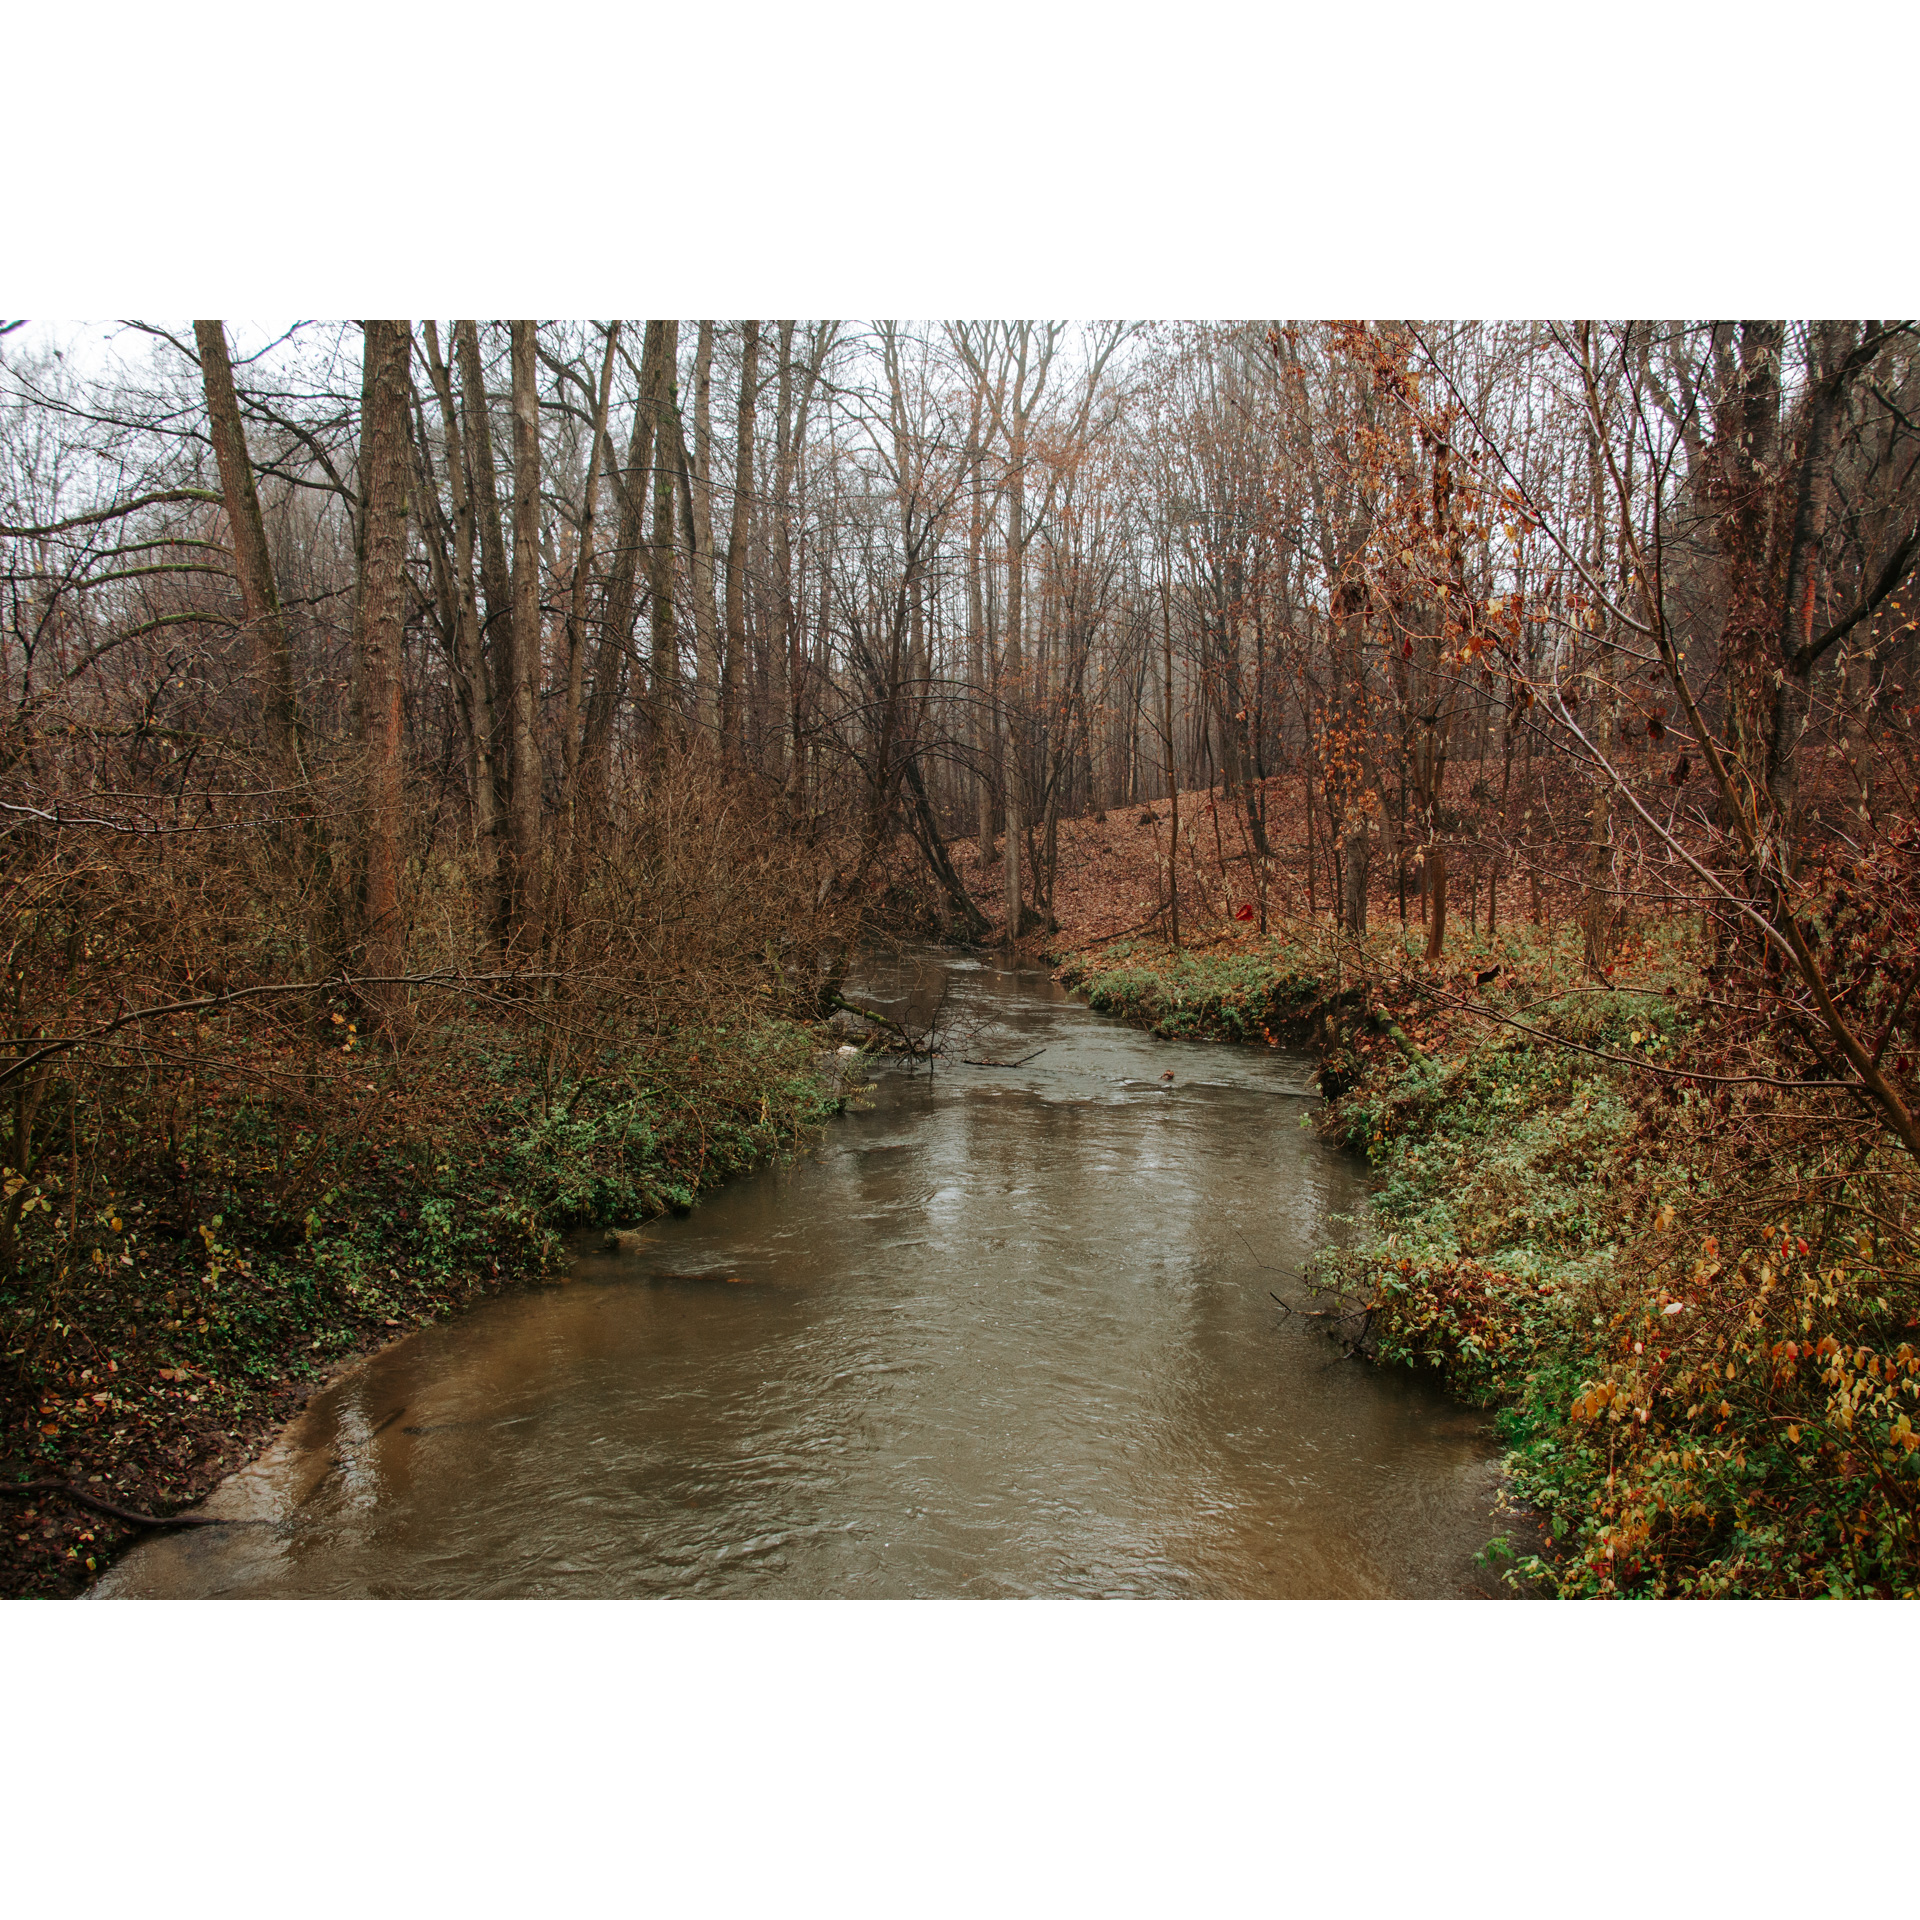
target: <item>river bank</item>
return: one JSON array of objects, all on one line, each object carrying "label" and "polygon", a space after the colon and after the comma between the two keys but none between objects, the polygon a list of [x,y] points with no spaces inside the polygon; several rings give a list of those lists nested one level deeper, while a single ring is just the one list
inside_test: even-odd
[{"label": "river bank", "polygon": [[1320,1258],[1314,1278],[1341,1306],[1344,1330],[1379,1362],[1437,1376],[1468,1403],[1497,1408],[1512,1497],[1542,1515],[1548,1539],[1511,1569],[1521,1587],[1565,1595],[1912,1596],[1920,1585],[1915,1278],[1898,1251],[1912,1175],[1884,1142],[1839,1157],[1821,1113],[1766,1085],[1720,1083],[1707,1071],[1715,1007],[1685,944],[1654,931],[1622,952],[1607,980],[1582,975],[1577,932],[1519,926],[1488,942],[1457,941],[1441,967],[1427,967],[1396,927],[1353,946],[1323,925],[1294,925],[1270,937],[1226,931],[1181,952],[1138,938],[1064,957],[1058,976],[1092,1004],[1160,1034],[1315,1047],[1329,1103],[1317,1122],[1324,1136],[1364,1153],[1373,1170],[1378,1231],[1368,1243]]},{"label": "river bank", "polygon": [[865,958],[853,997],[957,1042],[931,1072],[899,1061],[803,1151],[726,1186],[617,1256],[575,1235],[569,1286],[526,1289],[416,1332],[316,1396],[270,1457],[220,1491],[219,1512],[266,1523],[163,1537],[127,1555],[104,1577],[102,1596],[729,1597],[1438,1597],[1499,1591],[1475,1557],[1494,1530],[1499,1452],[1486,1420],[1425,1381],[1330,1360],[1297,1274],[1364,1193],[1364,1172],[1299,1125],[1310,1062],[1289,1051],[1165,1047],[1087,1009],[1033,965],[925,949]]},{"label": "river bank", "polygon": [[562,1256],[560,1234],[570,1226],[635,1222],[684,1209],[727,1178],[786,1149],[840,1105],[838,1081],[815,1070],[821,1037],[793,1021],[745,1015],[726,1028],[688,1032],[634,1053],[601,1080],[577,1080],[556,1100],[540,1059],[478,1023],[420,1053],[371,1060],[343,1046],[326,1064],[350,1123],[267,1158],[260,1142],[288,1137],[256,1101],[202,1099],[171,1163],[146,1167],[106,1197],[98,1219],[66,1222],[75,1255],[55,1288],[31,1288],[18,1271],[0,1278],[0,1310],[9,1329],[0,1467],[0,1596],[74,1595],[149,1529],[112,1512],[167,1517],[190,1507],[252,1455],[340,1367],[484,1299],[549,1282]]}]

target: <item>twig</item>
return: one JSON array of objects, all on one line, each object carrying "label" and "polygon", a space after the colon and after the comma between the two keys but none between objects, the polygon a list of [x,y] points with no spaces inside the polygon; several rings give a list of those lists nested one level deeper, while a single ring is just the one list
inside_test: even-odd
[{"label": "twig", "polygon": [[833,1010],[852,1013],[877,1027],[888,1029],[899,1036],[898,1045],[910,1059],[931,1058],[944,1049],[934,1037],[935,1028],[929,1027],[923,1040],[917,1040],[906,1025],[872,1008],[851,1001],[836,993],[832,998]]},{"label": "twig", "polygon": [[1093,935],[1086,939],[1058,949],[1063,952],[1076,953],[1123,938],[1130,934],[1144,931],[1167,914],[1167,903],[1163,900],[1146,919],[1131,926]]}]

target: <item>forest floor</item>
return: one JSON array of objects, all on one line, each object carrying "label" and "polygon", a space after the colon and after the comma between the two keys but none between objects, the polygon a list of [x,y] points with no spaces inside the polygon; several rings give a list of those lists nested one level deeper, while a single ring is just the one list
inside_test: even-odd
[{"label": "forest floor", "polygon": [[338,1121],[317,1138],[291,1133],[286,1112],[247,1094],[269,1077],[240,1055],[204,1064],[201,1107],[184,1124],[177,1157],[129,1180],[81,1236],[89,1255],[50,1298],[0,1276],[0,1323],[10,1332],[0,1398],[0,1597],[75,1595],[149,1527],[111,1512],[160,1517],[181,1513],[247,1461],[324,1380],[356,1357],[487,1297],[553,1278],[565,1226],[632,1222],[691,1205],[701,1191],[787,1147],[836,1108],[839,1093],[813,1070],[817,1034],[771,1017],[716,1035],[687,1034],[627,1062],[616,1092],[590,1084],[564,1106],[543,1097],[536,1063],[484,1025],[383,1063],[340,1051],[325,1062]]},{"label": "forest floor", "polygon": [[[1689,924],[1651,913],[1627,929],[1604,977],[1584,969],[1571,883],[1542,875],[1539,912],[1488,928],[1477,910],[1452,921],[1441,960],[1424,960],[1424,929],[1376,893],[1368,938],[1347,940],[1324,914],[1240,921],[1247,888],[1206,869],[1213,821],[1204,793],[1182,797],[1181,818],[1203,822],[1177,951],[1153,911],[1164,894],[1165,806],[1063,825],[1055,932],[1028,939],[1093,1006],[1169,1037],[1313,1047],[1321,1061],[1323,1135],[1366,1155],[1375,1173],[1373,1233],[1350,1251],[1322,1256],[1313,1278],[1339,1310],[1336,1330],[1379,1362],[1435,1373],[1462,1399],[1497,1410],[1513,1500],[1541,1517],[1542,1550],[1515,1554],[1512,1579],[1527,1590],[1574,1596],[1913,1596],[1920,1591],[1920,1313],[1899,1238],[1877,1227],[1912,1200],[1910,1170],[1870,1129],[1841,1159],[1828,1108],[1790,1106],[1771,1089],[1687,1078],[1714,1058],[1714,1011]],[[990,906],[995,874],[961,864]]]},{"label": "forest floor", "polygon": [[[1204,791],[1181,796],[1181,946],[1162,917],[1170,820],[1165,802],[1060,823],[1053,926],[1023,942],[1099,1008],[1171,1037],[1310,1047],[1320,1056],[1325,1135],[1366,1155],[1375,1173],[1374,1233],[1317,1268],[1346,1339],[1382,1362],[1436,1373],[1461,1398],[1497,1409],[1514,1499],[1541,1516],[1547,1544],[1516,1559],[1520,1584],[1558,1594],[1912,1594],[1920,1589],[1920,1374],[1914,1276],[1878,1224],[1910,1204],[1911,1175],[1868,1134],[1850,1138],[1842,1171],[1828,1111],[1791,1108],[1764,1086],[1717,1092],[1673,1075],[1710,1055],[1715,1022],[1686,924],[1643,909],[1601,979],[1582,968],[1574,878],[1544,862],[1523,884],[1501,880],[1501,918],[1488,929],[1479,860],[1460,858],[1443,958],[1427,963],[1418,908],[1379,861],[1366,941],[1340,936],[1325,913],[1326,850],[1310,892],[1299,783],[1271,782],[1266,797],[1276,866],[1264,904],[1250,883],[1243,820]],[[375,1067],[348,1042],[324,1063],[334,1124],[308,1135],[246,1090],[272,1080],[258,1062],[203,1060],[172,1152],[127,1179],[95,1220],[68,1223],[74,1270],[51,1298],[0,1278],[9,1365],[0,1379],[0,1594],[71,1595],[145,1530],[86,1502],[169,1516],[202,1498],[343,1362],[474,1301],[549,1277],[563,1225],[647,1218],[786,1147],[833,1109],[806,1027],[767,1017],[725,1034],[683,1033],[562,1104],[544,1093],[537,1065],[484,1025]],[[1000,877],[960,841],[949,852],[991,915]]]},{"label": "forest floor", "polygon": [[[1176,857],[1182,937],[1281,925],[1326,914],[1331,905],[1332,865],[1324,811],[1309,813],[1302,781],[1292,776],[1269,778],[1252,789],[1270,850],[1264,900],[1245,802],[1206,787],[1180,793],[1178,804],[1180,844]],[[1448,926],[1463,937],[1477,939],[1491,909],[1498,921],[1520,912],[1554,926],[1578,910],[1581,882],[1572,857],[1554,843],[1549,822],[1558,815],[1568,847],[1584,833],[1585,798],[1556,770],[1516,772],[1507,808],[1495,802],[1484,772],[1470,763],[1449,771],[1446,792],[1470,842],[1479,833],[1477,849],[1456,857]],[[1168,933],[1168,873],[1175,812],[1165,798],[1058,821],[1052,927],[1028,931],[1020,945],[1034,954],[1061,954],[1135,933]],[[1424,921],[1414,862],[1406,888],[1376,836],[1369,904],[1370,922],[1418,925]],[[989,865],[981,867],[975,837],[948,840],[945,850],[978,904],[996,925],[1004,919],[998,838]],[[1031,856],[1022,862],[1026,897],[1033,899]],[[1642,891],[1650,904],[1658,894],[1642,871]],[[1522,808],[1523,788],[1534,805]]]}]

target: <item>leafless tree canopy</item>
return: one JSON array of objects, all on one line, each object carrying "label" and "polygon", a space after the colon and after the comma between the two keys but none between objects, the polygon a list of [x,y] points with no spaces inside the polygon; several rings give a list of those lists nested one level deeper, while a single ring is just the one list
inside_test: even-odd
[{"label": "leafless tree canopy", "polygon": [[[17,331],[4,348],[0,778],[17,1004],[2,1074],[16,1088],[162,1005],[343,990],[396,1045],[445,983],[485,978],[549,1000],[648,992],[662,1008],[726,948],[744,993],[768,965],[822,979],[874,906],[969,939],[1013,939],[1049,917],[1063,817],[1172,801],[1163,925],[1245,910],[1420,915],[1438,959],[1451,913],[1578,912],[1597,974],[1636,917],[1695,912],[1717,952],[1750,954],[1909,1145],[1919,1144],[1879,999],[1901,976],[1856,981],[1814,923],[1844,890],[1894,940],[1913,822],[1909,578],[1920,544],[1920,361],[1908,323],[453,322],[306,323],[274,339],[216,322],[100,328],[65,361]],[[695,842],[709,849],[698,913],[681,913]],[[1196,831],[1213,840],[1218,889],[1200,882]],[[1204,826],[1178,797],[1214,789]]]}]

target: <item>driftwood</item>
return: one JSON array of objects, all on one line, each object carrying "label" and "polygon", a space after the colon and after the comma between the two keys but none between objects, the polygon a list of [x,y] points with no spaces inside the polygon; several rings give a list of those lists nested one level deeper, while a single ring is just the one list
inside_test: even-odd
[{"label": "driftwood", "polygon": [[1309,1320],[1360,1321],[1359,1336],[1338,1355],[1339,1360],[1350,1359],[1362,1354],[1370,1329],[1371,1316],[1378,1306],[1377,1302],[1360,1308],[1348,1309],[1339,1308],[1305,1309],[1296,1307],[1269,1289],[1269,1296],[1289,1317],[1298,1316]]},{"label": "driftwood", "polygon": [[934,1030],[930,1028],[923,1038],[917,1039],[905,1025],[876,1009],[853,1002],[836,993],[832,996],[831,1005],[833,1011],[851,1013],[875,1028],[890,1031],[896,1038],[888,1044],[887,1051],[903,1054],[910,1059],[931,1058],[942,1050],[934,1037]]},{"label": "driftwood", "polygon": [[21,1497],[43,1493],[55,1494],[127,1524],[153,1529],[169,1529],[204,1526],[271,1525],[271,1521],[226,1519],[192,1513],[164,1516],[145,1514],[115,1504],[70,1483],[45,1480],[0,1486],[0,1494]]},{"label": "driftwood", "polygon": [[1342,1309],[1338,1308],[1304,1309],[1296,1307],[1269,1290],[1269,1297],[1288,1314],[1310,1319],[1342,1319],[1365,1318],[1373,1309]]}]

